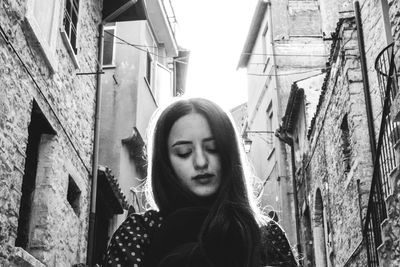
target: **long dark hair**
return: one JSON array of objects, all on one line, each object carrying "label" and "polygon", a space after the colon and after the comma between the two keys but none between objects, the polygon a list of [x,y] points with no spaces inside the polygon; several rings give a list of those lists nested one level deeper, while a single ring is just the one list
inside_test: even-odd
[{"label": "long dark hair", "polygon": [[[147,181],[148,197],[149,202],[162,213],[167,214],[184,207],[209,205],[209,212],[202,226],[200,234],[200,244],[206,255],[215,266],[259,266],[259,256],[258,247],[260,243],[259,225],[264,219],[255,203],[248,179],[245,174],[246,167],[236,131],[231,119],[226,112],[213,102],[202,98],[193,98],[174,102],[161,112],[150,134],[149,145],[149,177]],[[197,113],[205,117],[210,127],[221,162],[221,184],[217,193],[212,199],[212,203],[206,203],[181,185],[175,174],[169,159],[167,141],[171,128],[178,119],[190,113]]]}]

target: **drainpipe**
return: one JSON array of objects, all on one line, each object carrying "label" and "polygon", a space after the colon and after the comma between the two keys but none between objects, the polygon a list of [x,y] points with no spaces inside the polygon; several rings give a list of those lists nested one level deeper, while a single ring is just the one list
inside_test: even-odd
[{"label": "drainpipe", "polygon": [[282,132],[282,128],[280,128],[280,129],[276,131],[275,135],[283,142],[290,146],[291,150],[291,154],[292,184],[293,196],[294,200],[295,214],[296,237],[297,247],[297,251],[299,255],[302,253],[300,237],[300,229],[299,210],[298,201],[297,190],[296,173],[295,158],[295,154],[293,138],[289,137],[286,132],[287,131]]},{"label": "drainpipe", "polygon": [[104,26],[102,22],[99,26],[98,51],[98,60],[96,86],[95,114],[94,133],[92,175],[90,207],[89,222],[89,234],[88,239],[87,258],[87,262],[88,266],[93,266],[94,237],[95,227],[95,220],[96,206],[97,194],[98,172],[98,162],[99,140],[100,119],[101,101],[101,72],[103,72],[103,68],[102,64],[103,60],[103,52]]},{"label": "drainpipe", "polygon": [[103,55],[104,33],[104,25],[108,22],[113,20],[132,6],[137,3],[138,0],[130,0],[112,13],[104,19],[102,21],[99,25],[98,29],[99,33],[98,44],[98,50],[96,87],[95,106],[94,138],[93,145],[92,179],[91,184],[90,206],[89,221],[88,237],[87,258],[87,266],[94,266],[94,257],[95,225],[97,195],[98,173],[99,136],[100,124],[101,98],[102,84],[101,75],[103,72]]},{"label": "drainpipe", "polygon": [[360,53],[360,62],[362,74],[363,83],[364,95],[366,106],[367,117],[369,137],[371,150],[372,162],[375,162],[376,154],[376,145],[374,125],[373,118],[371,101],[370,94],[368,79],[368,73],[366,59],[365,46],[363,33],[362,24],[359,1],[355,1],[354,4],[357,30],[359,51]]}]

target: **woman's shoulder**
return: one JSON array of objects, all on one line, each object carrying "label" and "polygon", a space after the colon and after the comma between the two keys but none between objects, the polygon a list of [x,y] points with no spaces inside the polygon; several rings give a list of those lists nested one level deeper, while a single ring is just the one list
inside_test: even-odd
[{"label": "woman's shoulder", "polygon": [[261,255],[263,263],[268,265],[285,266],[298,266],[292,248],[284,230],[278,223],[273,220],[269,220],[260,228],[261,234],[261,240],[262,248]]},{"label": "woman's shoulder", "polygon": [[104,266],[113,266],[113,264],[120,264],[123,266],[131,265],[142,266],[145,251],[150,243],[150,239],[153,232],[160,227],[163,219],[159,212],[153,210],[149,210],[143,213],[134,213],[130,214],[114,233],[112,237],[105,256]]},{"label": "woman's shoulder", "polygon": [[126,219],[122,225],[127,224],[141,224],[147,228],[159,227],[163,219],[163,216],[158,211],[154,210],[147,210],[147,211],[140,213],[132,213],[128,215]]},{"label": "woman's shoulder", "polygon": [[116,232],[120,232],[126,230],[128,230],[129,233],[134,232],[132,233],[137,233],[137,231],[143,230],[147,232],[148,231],[159,228],[162,222],[163,218],[159,212],[155,210],[147,210],[147,211],[140,213],[133,213],[129,214],[122,224],[119,227]]}]

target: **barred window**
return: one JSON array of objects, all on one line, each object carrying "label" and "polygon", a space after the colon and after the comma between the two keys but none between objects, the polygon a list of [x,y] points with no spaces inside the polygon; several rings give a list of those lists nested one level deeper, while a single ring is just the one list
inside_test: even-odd
[{"label": "barred window", "polygon": [[77,26],[78,22],[79,6],[79,0],[66,0],[66,3],[64,11],[64,18],[63,22],[64,28],[65,31],[72,48],[75,54],[77,54],[77,47],[76,43],[77,39]]}]

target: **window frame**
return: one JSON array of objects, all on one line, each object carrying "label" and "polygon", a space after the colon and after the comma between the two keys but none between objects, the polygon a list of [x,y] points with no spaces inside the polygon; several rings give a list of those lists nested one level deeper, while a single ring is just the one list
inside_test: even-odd
[{"label": "window frame", "polygon": [[[268,105],[266,111],[266,119],[267,117],[266,124],[266,130],[269,131],[273,131],[274,125],[274,116],[273,105],[272,100],[271,100]],[[269,161],[272,155],[275,150],[274,141],[274,139],[272,135],[268,134],[267,143],[268,150],[267,151],[267,158]]]},{"label": "window frame", "polygon": [[[80,21],[79,17],[81,8],[80,6],[82,1],[77,0],[75,1],[78,1],[77,20],[76,24],[74,27],[76,32],[75,33],[75,46],[74,48],[70,37],[65,28],[65,22],[67,14],[67,12],[66,8],[67,2],[71,2],[73,7],[74,6],[74,2],[75,0],[63,0],[62,3],[62,22],[60,26],[60,32],[65,45],[70,56],[74,64],[75,68],[79,69],[79,65],[77,57],[78,51],[78,36]],[[70,31],[71,33],[72,31],[72,27]],[[69,23],[73,23],[72,21]]]},{"label": "window frame", "polygon": [[33,33],[37,40],[40,47],[43,52],[44,57],[53,73],[57,71],[56,50],[57,41],[58,33],[58,29],[61,22],[61,16],[62,0],[55,0],[52,12],[51,21],[51,26],[49,38],[48,42],[45,40],[47,39],[36,18],[34,12],[36,2],[41,0],[27,0],[27,7],[25,15],[25,20],[30,29]]},{"label": "window frame", "polygon": [[145,79],[147,82],[152,91],[154,92],[153,83],[152,84],[153,72],[153,68],[154,58],[153,58],[149,49],[147,49],[146,56],[146,64],[145,75]]},{"label": "window frame", "polygon": [[116,40],[115,36],[117,36],[117,29],[116,24],[112,24],[108,25],[105,25],[103,35],[104,35],[103,42],[105,41],[106,31],[109,30],[113,30],[114,32],[112,38],[113,44],[112,51],[112,55],[111,64],[104,64],[104,57],[105,45],[103,45],[103,60],[102,65],[103,63],[103,68],[114,68],[116,67],[115,63],[116,45]]}]

